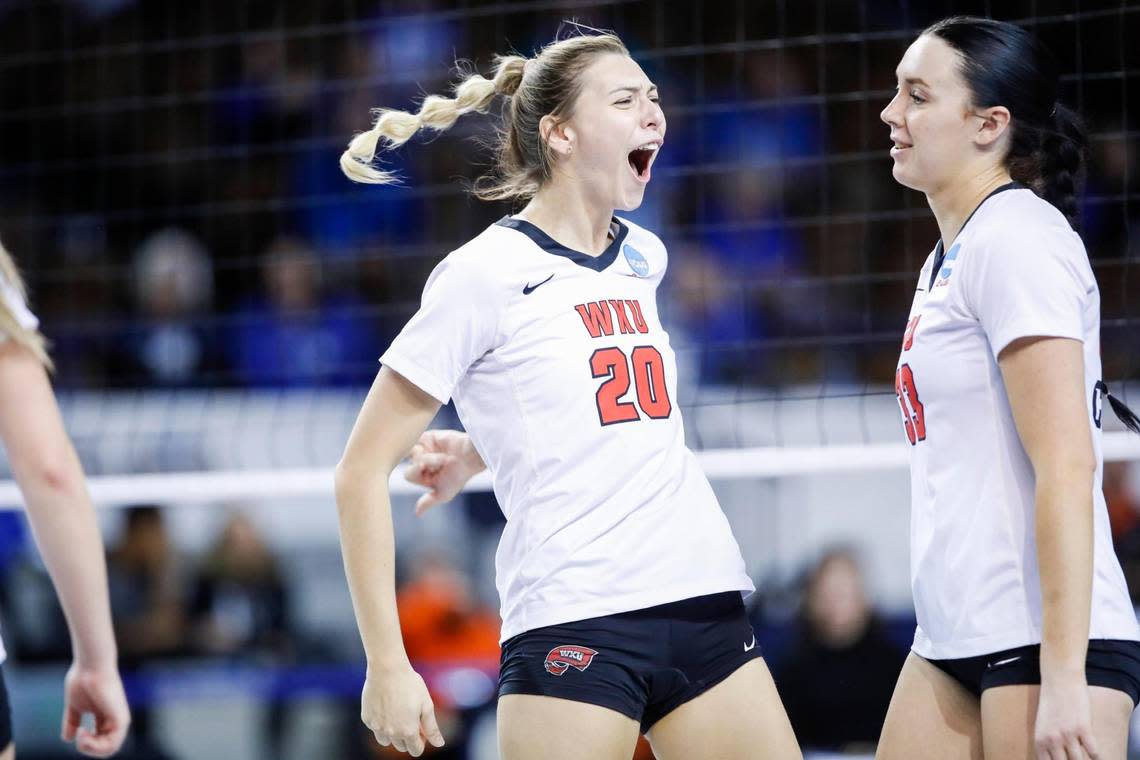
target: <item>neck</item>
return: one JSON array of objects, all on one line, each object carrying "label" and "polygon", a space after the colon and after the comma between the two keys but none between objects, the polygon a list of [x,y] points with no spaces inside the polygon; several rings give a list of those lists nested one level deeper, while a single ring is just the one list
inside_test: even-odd
[{"label": "neck", "polygon": [[969,180],[952,182],[943,190],[927,194],[928,203],[937,220],[944,249],[950,246],[971,214],[975,211],[985,198],[996,189],[1012,181],[1010,174],[1003,166],[997,166],[987,171],[979,173]]},{"label": "neck", "polygon": [[613,216],[613,207],[608,208],[592,201],[579,185],[572,187],[562,187],[564,183],[554,179],[544,185],[521,212],[516,216],[534,224],[560,243],[572,249],[594,256],[601,255],[609,245],[610,224]]}]

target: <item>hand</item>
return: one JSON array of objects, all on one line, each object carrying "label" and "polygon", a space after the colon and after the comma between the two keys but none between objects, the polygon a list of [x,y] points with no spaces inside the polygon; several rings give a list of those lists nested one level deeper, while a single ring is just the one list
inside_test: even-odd
[{"label": "hand", "polygon": [[[119,750],[125,738],[130,722],[130,714],[120,677],[116,668],[90,669],[73,662],[66,676],[64,685],[65,701],[61,733],[61,738],[68,742],[74,741],[78,752],[90,757],[109,757]],[[80,725],[83,713],[93,713],[95,726],[94,732]]]},{"label": "hand", "polygon": [[451,430],[429,430],[422,434],[410,453],[411,461],[404,474],[406,481],[429,488],[416,502],[415,515],[420,516],[433,506],[444,503],[455,497],[470,478],[486,467],[465,433]]},{"label": "hand", "polygon": [[1070,676],[1054,677],[1043,676],[1035,725],[1035,747],[1037,760],[1098,760],[1099,756],[1092,730],[1091,710],[1089,691],[1083,671]]},{"label": "hand", "polygon": [[373,733],[380,746],[392,745],[396,750],[418,757],[423,753],[426,741],[438,748],[445,744],[436,721],[433,704],[423,679],[408,664],[393,669],[377,670],[369,667],[362,695],[361,719]]}]

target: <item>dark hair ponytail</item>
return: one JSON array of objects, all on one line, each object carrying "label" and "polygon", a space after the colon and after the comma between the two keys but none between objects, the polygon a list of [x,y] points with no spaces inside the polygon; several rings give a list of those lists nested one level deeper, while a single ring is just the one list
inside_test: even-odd
[{"label": "dark hair ponytail", "polygon": [[1056,61],[1042,43],[1025,30],[1011,23],[966,16],[957,16],[938,21],[923,32],[939,37],[961,55],[961,74],[971,92],[973,104],[981,108],[1004,106],[1010,111],[1010,147],[1005,162],[1012,178],[1027,185],[1062,212],[1072,226],[1076,225],[1079,212],[1078,196],[1084,179],[1087,136],[1079,115],[1057,102],[1059,79]]},{"label": "dark hair ponytail", "polygon": [[1059,103],[1055,106],[1053,130],[1042,133],[1041,145],[1040,174],[1038,182],[1034,187],[1038,194],[1060,210],[1074,226],[1079,214],[1078,195],[1084,179],[1088,138],[1083,124],[1078,114]]}]

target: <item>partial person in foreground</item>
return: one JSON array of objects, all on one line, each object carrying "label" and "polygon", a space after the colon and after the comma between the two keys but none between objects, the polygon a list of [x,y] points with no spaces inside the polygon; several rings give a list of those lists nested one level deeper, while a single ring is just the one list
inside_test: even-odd
[{"label": "partial person in foreground", "polygon": [[[415,444],[440,459],[414,476],[435,487],[430,501],[446,501],[472,473],[489,468],[507,523],[496,559],[503,620],[498,712],[499,743],[503,760],[629,760],[641,732],[647,734],[660,760],[794,758],[802,756],[742,605],[742,595],[754,590],[729,525],[685,440],[677,399],[675,357],[657,314],[656,293],[667,265],[667,250],[654,234],[613,214],[639,207],[667,128],[656,88],[615,35],[579,35],[547,45],[536,57],[500,56],[492,81],[474,74],[457,86],[455,99],[428,96],[417,114],[383,111],[372,130],[354,139],[341,164],[352,179],[387,183],[392,177],[371,167],[378,141],[399,146],[422,127],[445,130],[463,113],[486,110],[500,94],[507,98],[497,178],[478,184],[477,197],[526,203],[442,260],[428,280],[420,309],[389,348],[336,471],[336,489],[346,570],[368,661],[361,716],[380,741],[419,756],[427,743],[442,744],[426,687],[407,659],[396,614],[392,524],[387,479]],[[468,433],[423,433],[441,405],[452,397]]]},{"label": "partial person in foreground", "polygon": [[[74,741],[77,751],[92,757],[109,757],[119,750],[127,733],[130,716],[118,669],[116,644],[111,623],[103,545],[80,463],[63,424],[48,375],[51,364],[35,317],[27,308],[22,283],[11,256],[0,246],[0,434],[15,479],[25,499],[27,516],[67,620],[74,658],[65,680],[65,703],[61,732],[62,740]],[[0,677],[0,760],[14,758],[10,704],[1,673]],[[80,724],[84,713],[94,715],[94,730]]]},{"label": "partial person in foreground", "polygon": [[926,195],[942,235],[921,271],[897,369],[896,390],[912,457],[911,568],[918,629],[889,707],[878,750],[880,760],[959,758],[1066,760],[1124,759],[1130,716],[1140,696],[1140,630],[1113,547],[1102,489],[1101,422],[1106,399],[1129,428],[1139,430],[1136,417],[1108,393],[1101,376],[1099,291],[1081,239],[1074,229],[1086,139],[1078,117],[1058,102],[1057,65],[1038,40],[1014,24],[957,16],[932,25],[909,47],[897,69],[898,91],[881,116],[890,127],[895,180]]}]

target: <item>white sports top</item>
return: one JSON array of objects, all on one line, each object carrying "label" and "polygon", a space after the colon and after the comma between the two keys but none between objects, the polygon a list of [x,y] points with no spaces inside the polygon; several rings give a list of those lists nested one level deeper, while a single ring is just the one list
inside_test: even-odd
[{"label": "white sports top", "polygon": [[1017,431],[996,357],[1016,338],[1035,336],[1071,338],[1083,342],[1086,395],[1097,465],[1093,486],[1095,538],[1090,638],[1140,640],[1140,631],[1113,547],[1103,493],[1100,417],[1100,294],[1082,242],[1058,210],[1025,187],[1013,183],[997,190],[973,213],[940,263],[941,242],[921,271],[895,379],[905,433],[911,447],[912,507],[911,544],[912,587],[918,623],[913,650],[927,659],[966,658],[1041,642],[1042,610],[1035,537],[1035,476]]},{"label": "white sports top", "polygon": [[565,248],[529,222],[506,217],[442,260],[428,279],[420,308],[380,360],[442,403],[453,397],[461,420],[492,475],[495,494],[508,521],[495,558],[505,639],[534,628],[643,608],[716,592],[753,590],[738,547],[709,483],[686,445],[677,397],[675,356],[657,315],[656,290],[666,270],[667,250],[655,235],[626,220],[613,219],[611,245],[597,258]]}]

